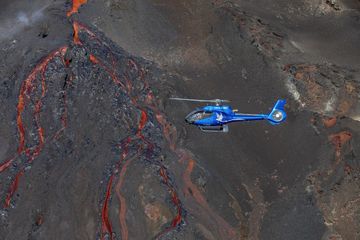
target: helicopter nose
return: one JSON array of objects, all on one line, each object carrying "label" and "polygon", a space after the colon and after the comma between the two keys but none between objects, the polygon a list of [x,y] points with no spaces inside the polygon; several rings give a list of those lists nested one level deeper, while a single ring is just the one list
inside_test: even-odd
[{"label": "helicopter nose", "polygon": [[192,120],[188,117],[186,117],[185,120],[186,123],[190,124],[194,121],[190,121]]},{"label": "helicopter nose", "polygon": [[185,118],[185,122],[189,124],[190,124],[194,123],[195,119],[194,120],[193,114],[188,114]]}]

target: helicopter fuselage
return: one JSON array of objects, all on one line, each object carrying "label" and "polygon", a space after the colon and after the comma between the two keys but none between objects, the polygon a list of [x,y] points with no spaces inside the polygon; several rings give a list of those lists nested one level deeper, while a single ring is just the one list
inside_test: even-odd
[{"label": "helicopter fuselage", "polygon": [[199,126],[201,130],[208,129],[214,129],[215,132],[220,127],[226,126],[226,130],[227,128],[226,124],[233,122],[247,121],[264,120],[268,120],[272,125],[276,125],[282,123],[286,118],[286,114],[284,110],[285,100],[278,100],[270,114],[252,114],[238,113],[229,106],[227,105],[211,105],[198,108],[193,111],[186,116],[185,120],[187,123]]},{"label": "helicopter fuselage", "polygon": [[267,119],[267,115],[263,114],[249,114],[235,113],[230,106],[206,106],[202,108],[198,108],[192,112],[185,118],[186,122],[190,123],[190,124],[206,126],[219,125],[240,121],[259,120]]}]

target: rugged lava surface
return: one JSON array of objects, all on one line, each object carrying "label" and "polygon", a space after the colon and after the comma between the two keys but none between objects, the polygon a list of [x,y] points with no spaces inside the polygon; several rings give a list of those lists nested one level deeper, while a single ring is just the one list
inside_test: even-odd
[{"label": "rugged lava surface", "polygon": [[[36,0],[30,4],[22,1],[4,1],[0,19],[0,235],[2,239],[239,239],[360,239],[359,133],[360,49],[357,44],[360,40],[360,3],[356,1],[236,1],[91,0],[55,1]],[[265,123],[232,124],[228,134],[205,134],[183,123],[183,116],[195,106],[182,103],[171,103],[166,99],[171,96],[231,99],[234,108],[239,106],[241,112],[268,112],[277,98],[287,98],[288,121],[276,128]]]}]

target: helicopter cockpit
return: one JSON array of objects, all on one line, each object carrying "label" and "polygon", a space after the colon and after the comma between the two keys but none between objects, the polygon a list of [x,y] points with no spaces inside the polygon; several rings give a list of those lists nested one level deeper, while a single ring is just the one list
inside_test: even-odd
[{"label": "helicopter cockpit", "polygon": [[202,110],[195,110],[186,116],[185,121],[189,123],[192,123],[196,121],[205,119],[211,117],[213,114],[214,113]]}]

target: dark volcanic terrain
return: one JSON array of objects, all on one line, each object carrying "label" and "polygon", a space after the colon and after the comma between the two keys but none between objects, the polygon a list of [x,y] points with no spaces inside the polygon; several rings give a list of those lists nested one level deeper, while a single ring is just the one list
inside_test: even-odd
[{"label": "dark volcanic terrain", "polygon": [[[0,239],[98,239],[129,240],[133,239],[234,240],[360,240],[360,0],[237,0],[231,1],[175,0],[52,0],[14,1],[4,0],[0,12]],[[231,123],[229,133],[203,133],[193,126],[186,125],[183,119],[198,104],[168,101],[173,96],[210,99],[217,98],[230,99],[234,108],[251,113],[268,113],[277,99],[285,97],[288,117],[284,124],[273,126],[265,122]]]}]

